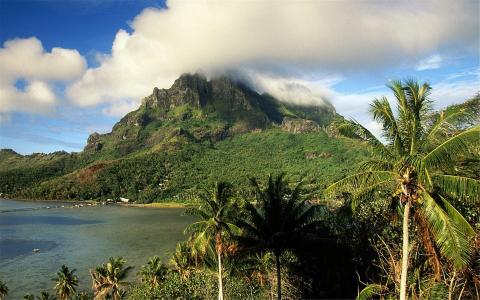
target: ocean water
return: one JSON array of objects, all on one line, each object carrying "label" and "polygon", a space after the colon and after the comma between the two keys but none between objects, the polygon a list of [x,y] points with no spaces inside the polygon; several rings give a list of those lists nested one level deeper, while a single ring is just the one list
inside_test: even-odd
[{"label": "ocean water", "polygon": [[[7,299],[18,299],[27,293],[39,294],[42,289],[52,292],[53,283],[52,279],[63,264],[75,269],[80,281],[80,290],[89,290],[91,285],[89,269],[106,261],[109,256],[123,256],[134,269],[129,278],[133,281],[139,268],[150,256],[157,255],[166,261],[175,248],[176,243],[184,239],[183,229],[193,221],[192,217],[183,215],[184,210],[167,208],[163,209],[141,208],[114,206],[93,206],[75,207],[71,204],[51,202],[31,202],[0,199],[0,280],[6,283],[10,291]],[[39,249],[38,253],[32,250]]]}]

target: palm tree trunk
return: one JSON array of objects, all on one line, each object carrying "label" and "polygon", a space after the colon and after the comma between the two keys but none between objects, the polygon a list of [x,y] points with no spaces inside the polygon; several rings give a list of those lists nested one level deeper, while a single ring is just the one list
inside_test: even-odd
[{"label": "palm tree trunk", "polygon": [[280,300],[282,299],[281,290],[281,278],[280,261],[280,255],[279,253],[275,253],[276,262],[277,280],[277,299]]},{"label": "palm tree trunk", "polygon": [[222,273],[222,268],[221,257],[221,253],[218,249],[217,251],[218,267],[218,300],[223,300],[223,290]]},{"label": "palm tree trunk", "polygon": [[400,300],[407,300],[407,282],[408,262],[408,258],[409,252],[408,254],[409,242],[409,233],[408,228],[409,222],[410,200],[407,200],[405,206],[404,210],[403,223],[403,229],[402,252],[402,260],[401,271],[400,294]]}]

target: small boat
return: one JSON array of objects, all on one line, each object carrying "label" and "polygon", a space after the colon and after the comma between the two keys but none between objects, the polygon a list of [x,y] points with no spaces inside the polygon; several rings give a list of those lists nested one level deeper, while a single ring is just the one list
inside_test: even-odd
[{"label": "small boat", "polygon": [[36,253],[40,252],[40,249],[36,248],[35,249],[34,247],[33,252]]}]

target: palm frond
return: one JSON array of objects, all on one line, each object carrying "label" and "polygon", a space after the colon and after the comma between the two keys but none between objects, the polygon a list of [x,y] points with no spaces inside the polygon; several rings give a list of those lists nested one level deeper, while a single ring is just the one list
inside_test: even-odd
[{"label": "palm frond", "polygon": [[408,111],[408,105],[406,95],[403,86],[402,82],[399,80],[394,80],[389,84],[386,86],[391,89],[394,95],[397,102],[397,110],[400,115],[401,118],[406,116],[409,112]]},{"label": "palm frond", "polygon": [[468,232],[465,232],[451,217],[428,193],[423,193],[422,196],[421,208],[422,212],[425,216],[435,240],[443,256],[452,261],[455,267],[459,269],[465,266],[470,262],[473,246],[468,236]]},{"label": "palm frond", "polygon": [[402,155],[404,152],[404,144],[394,115],[387,97],[383,97],[379,99],[374,99],[370,107],[370,111],[373,115],[374,120],[381,123],[383,127],[383,134],[385,138],[387,138],[399,155]]},{"label": "palm frond", "polygon": [[373,160],[369,160],[364,162],[359,166],[358,170],[361,171],[388,171],[393,170],[394,166],[392,162],[387,160],[380,160],[377,159]]},{"label": "palm frond", "polygon": [[469,150],[469,146],[472,144],[478,143],[480,136],[480,124],[463,132],[449,139],[438,146],[427,154],[424,158],[425,163],[428,168],[435,167],[440,167],[452,162],[456,156]]},{"label": "palm frond", "polygon": [[339,126],[338,129],[341,134],[347,137],[358,139],[367,143],[371,147],[375,154],[380,155],[378,156],[390,158],[392,157],[392,155],[385,145],[366,128],[355,120],[349,120],[351,121],[346,121]]},{"label": "palm frond", "polygon": [[328,197],[330,197],[343,192],[355,193],[373,184],[387,180],[395,181],[397,175],[395,172],[387,171],[368,171],[351,175],[344,178],[334,183],[325,189],[324,194]]},{"label": "palm frond", "polygon": [[480,201],[480,181],[472,178],[450,175],[433,175],[432,178],[436,186],[443,192],[454,196],[459,198],[466,199],[471,199],[475,201]]},{"label": "palm frond", "polygon": [[473,240],[475,236],[475,231],[465,218],[443,197],[439,196],[440,199],[445,210],[452,220],[457,226],[466,236],[468,240]]},{"label": "palm frond", "polygon": [[408,120],[410,130],[409,134],[410,142],[410,154],[417,153],[417,149],[421,146],[421,139],[426,129],[422,127],[424,117],[430,112],[431,106],[431,102],[428,98],[431,88],[428,83],[423,83],[421,86],[417,81],[410,79],[405,81],[404,88],[407,97],[407,101],[410,112],[410,117]]},{"label": "palm frond", "polygon": [[362,291],[360,291],[356,299],[357,300],[366,300],[370,299],[374,296],[380,295],[385,289],[386,291],[386,287],[380,284],[369,284],[363,288]]},{"label": "palm frond", "polygon": [[350,203],[351,209],[355,210],[359,203],[363,201],[372,200],[375,196],[375,192],[379,192],[383,190],[390,190],[390,191],[394,189],[395,181],[389,179],[386,180],[380,181],[373,183],[355,191],[352,196]]},{"label": "palm frond", "polygon": [[425,140],[431,144],[437,143],[438,135],[442,137],[449,133],[452,129],[456,122],[463,120],[470,117],[475,114],[475,113],[463,106],[458,105],[456,106],[449,107],[435,115],[435,119],[433,120],[433,124],[431,125],[426,137]]}]

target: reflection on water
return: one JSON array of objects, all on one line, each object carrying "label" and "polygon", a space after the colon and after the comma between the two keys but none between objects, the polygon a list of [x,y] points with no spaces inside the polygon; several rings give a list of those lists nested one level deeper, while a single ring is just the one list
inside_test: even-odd
[{"label": "reflection on water", "polygon": [[[126,258],[129,265],[134,266],[136,271],[151,256],[157,255],[166,260],[169,254],[173,251],[177,242],[184,239],[183,230],[192,221],[191,217],[183,216],[183,209],[163,209],[129,208],[114,206],[81,207],[75,208],[68,207],[51,209],[54,205],[50,202],[30,202],[6,200],[0,200],[0,211],[7,211],[0,214],[0,279],[6,283],[11,292],[8,299],[20,299],[26,293],[38,293],[42,290],[51,290],[52,284],[51,279],[63,264],[76,269],[80,282],[80,290],[90,289],[91,281],[88,270],[104,262],[111,256],[122,256]],[[33,252],[33,249],[39,249],[38,253]],[[136,272],[134,271],[131,279],[133,280]]]}]

